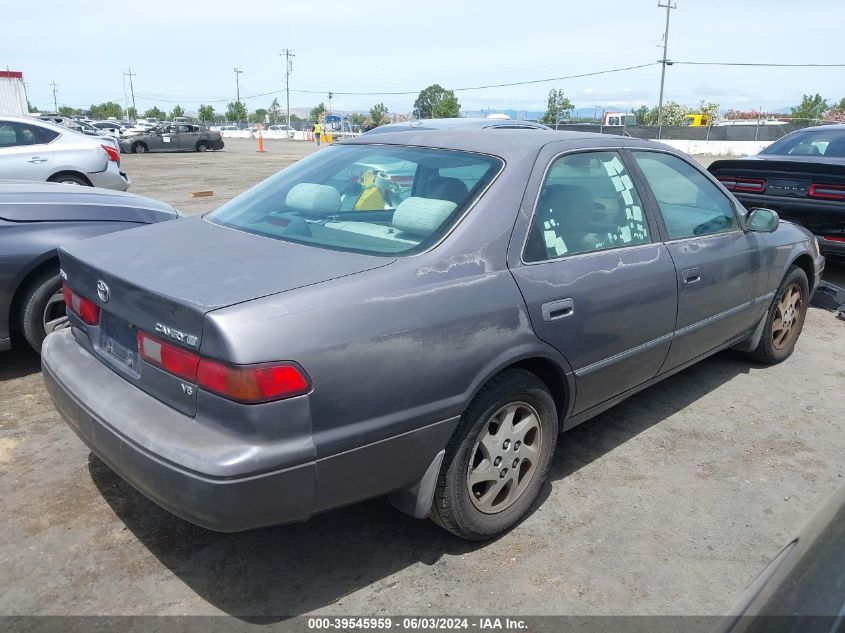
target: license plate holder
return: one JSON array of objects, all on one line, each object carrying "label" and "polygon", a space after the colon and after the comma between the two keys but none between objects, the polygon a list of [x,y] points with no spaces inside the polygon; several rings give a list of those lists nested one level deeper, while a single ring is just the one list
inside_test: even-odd
[{"label": "license plate holder", "polygon": [[133,372],[137,372],[138,361],[137,335],[134,328],[129,324],[113,317],[107,313],[103,312],[101,318],[101,334],[100,347],[105,356],[116,364]]}]

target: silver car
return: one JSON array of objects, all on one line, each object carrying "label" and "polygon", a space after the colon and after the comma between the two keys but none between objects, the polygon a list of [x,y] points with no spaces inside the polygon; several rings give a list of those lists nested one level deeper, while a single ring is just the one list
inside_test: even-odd
[{"label": "silver car", "polygon": [[110,136],[88,136],[59,125],[31,117],[1,116],[0,121],[0,180],[14,180],[43,181],[99,187],[125,191],[130,186],[130,179],[120,168],[120,152],[116,140]]}]

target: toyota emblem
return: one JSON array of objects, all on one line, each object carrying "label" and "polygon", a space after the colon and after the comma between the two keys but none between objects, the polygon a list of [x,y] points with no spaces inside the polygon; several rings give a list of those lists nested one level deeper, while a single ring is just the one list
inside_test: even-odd
[{"label": "toyota emblem", "polygon": [[97,283],[97,293],[100,300],[104,303],[109,302],[110,292],[108,285],[104,281],[100,280]]}]

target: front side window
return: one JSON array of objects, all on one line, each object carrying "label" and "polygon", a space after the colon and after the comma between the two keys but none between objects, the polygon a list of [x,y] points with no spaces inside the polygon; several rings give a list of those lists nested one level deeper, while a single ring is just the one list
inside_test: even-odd
[{"label": "front side window", "polygon": [[564,256],[651,242],[650,232],[640,199],[632,181],[618,153],[597,151],[565,155],[555,160],[550,167],[541,189],[524,255],[525,261],[541,261]]},{"label": "front side window", "polygon": [[312,155],[259,184],[206,217],[214,223],[268,237],[333,249],[380,255],[409,254],[423,250],[443,236],[504,165],[500,159],[491,156],[446,150],[368,145],[333,146]]},{"label": "front side window", "polygon": [[721,190],[696,168],[676,156],[659,152],[633,151],[637,164],[643,172],[657,200],[670,239],[679,239],[725,232],[738,229],[738,224],[732,203]]}]

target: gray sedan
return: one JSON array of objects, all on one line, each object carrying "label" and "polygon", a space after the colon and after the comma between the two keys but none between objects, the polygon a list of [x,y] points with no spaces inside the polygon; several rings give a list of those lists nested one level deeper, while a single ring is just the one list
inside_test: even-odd
[{"label": "gray sedan", "polygon": [[57,248],[61,244],[178,217],[176,211],[165,203],[127,193],[84,187],[68,187],[57,184],[0,182],[0,351],[10,348],[12,331],[19,331],[32,348],[38,351],[47,334],[67,324],[65,304],[61,289]]},{"label": "gray sedan", "polygon": [[465,539],[488,539],[510,528],[531,509],[548,472],[559,434],[712,353],[731,347],[747,351],[756,362],[777,363],[791,356],[824,261],[811,234],[764,209],[747,210],[695,161],[659,143],[613,136],[531,130],[445,131],[383,133],[326,148],[265,181],[210,214],[69,245],[60,250],[72,328],[47,337],[42,356],[45,382],[62,417],[102,460],[156,503],[192,522],[217,530],[234,531],[306,519],[315,513],[384,494],[411,516],[427,517]]},{"label": "gray sedan", "polygon": [[219,132],[208,130],[198,125],[186,124],[176,124],[155,128],[149,131],[137,134],[127,135],[120,140],[121,151],[135,153],[193,151],[202,152],[223,149],[224,143]]}]

